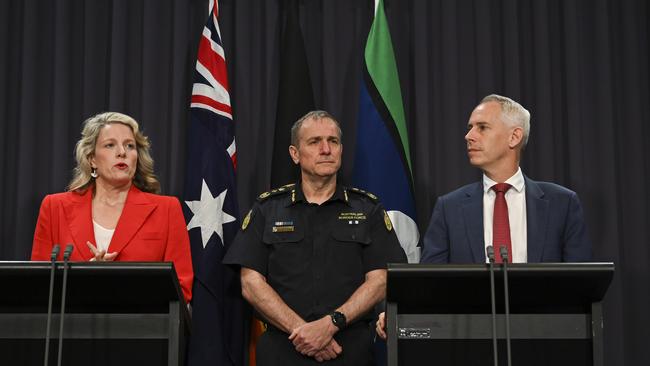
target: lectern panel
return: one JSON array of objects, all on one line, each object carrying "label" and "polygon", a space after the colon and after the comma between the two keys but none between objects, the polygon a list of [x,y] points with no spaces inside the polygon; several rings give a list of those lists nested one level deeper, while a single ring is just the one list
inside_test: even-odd
[{"label": "lectern panel", "polygon": [[[186,337],[189,333],[189,316],[172,263],[103,262],[99,263],[72,262],[68,270],[62,361],[65,366],[88,365],[108,366],[153,365],[183,365]],[[3,286],[0,296],[0,365],[42,365],[44,356],[50,272],[50,262],[0,262],[0,282]],[[57,359],[61,296],[62,264],[57,262],[56,268],[50,350],[50,364],[56,364]]]},{"label": "lectern panel", "polygon": [[[454,265],[388,264],[387,301],[388,366],[420,365],[428,359],[437,366],[454,365],[493,365],[491,288],[489,267],[484,264]],[[603,366],[603,330],[601,302],[612,279],[614,268],[612,263],[544,263],[540,264],[511,264],[508,272],[512,360],[515,365],[551,366],[563,365],[580,366]],[[499,266],[495,270],[496,328],[499,364],[506,366],[504,269]]]}]

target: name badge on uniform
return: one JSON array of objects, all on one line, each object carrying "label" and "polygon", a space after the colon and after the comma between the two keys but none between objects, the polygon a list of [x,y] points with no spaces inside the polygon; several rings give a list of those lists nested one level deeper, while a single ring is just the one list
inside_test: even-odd
[{"label": "name badge on uniform", "polygon": [[277,233],[287,232],[291,232],[295,231],[295,229],[293,221],[276,221],[275,223],[274,221],[274,225],[272,228],[272,232]]},{"label": "name badge on uniform", "polygon": [[365,213],[361,212],[362,213],[350,212],[341,212],[343,213],[339,213],[338,219],[343,221],[347,221],[348,226],[349,225],[356,225],[360,224],[363,220],[367,220],[366,219]]}]

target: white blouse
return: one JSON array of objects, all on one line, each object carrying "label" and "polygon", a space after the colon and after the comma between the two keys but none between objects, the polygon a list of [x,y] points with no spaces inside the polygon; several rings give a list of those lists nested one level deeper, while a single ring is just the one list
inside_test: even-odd
[{"label": "white blouse", "polygon": [[107,229],[103,227],[93,220],[94,233],[96,242],[95,244],[98,249],[103,250],[108,254],[108,248],[113,235],[116,229]]}]

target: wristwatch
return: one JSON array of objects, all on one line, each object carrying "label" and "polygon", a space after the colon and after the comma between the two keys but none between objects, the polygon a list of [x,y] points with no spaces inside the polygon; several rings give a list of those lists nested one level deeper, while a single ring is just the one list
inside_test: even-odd
[{"label": "wristwatch", "polygon": [[332,322],[336,327],[340,329],[344,329],[346,327],[347,323],[347,322],[346,318],[344,314],[338,311],[336,311],[330,314],[332,321]]}]

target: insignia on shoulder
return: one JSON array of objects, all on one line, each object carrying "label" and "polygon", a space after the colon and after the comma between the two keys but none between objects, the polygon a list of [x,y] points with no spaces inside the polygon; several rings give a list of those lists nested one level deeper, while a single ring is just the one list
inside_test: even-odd
[{"label": "insignia on shoulder", "polygon": [[267,192],[269,191],[265,192],[261,194],[260,194],[258,198],[260,199],[264,199],[270,196],[271,194],[271,192]]},{"label": "insignia on shoulder", "polygon": [[372,193],[366,191],[358,188],[353,187],[349,189],[353,192],[364,195],[368,197],[375,202],[376,202],[379,200],[377,196]]},{"label": "insignia on shoulder", "polygon": [[288,184],[283,186],[263,193],[258,196],[258,201],[262,201],[274,195],[280,194],[285,192],[289,192],[291,187],[292,187],[296,184],[291,183],[293,184]]},{"label": "insignia on shoulder", "polygon": [[252,208],[247,214],[243,220],[242,225],[241,227],[242,231],[246,230],[250,222],[252,212]]},{"label": "insignia on shoulder", "polygon": [[384,220],[386,227],[388,231],[391,231],[393,227],[389,216],[386,211],[385,209],[384,212]]}]

